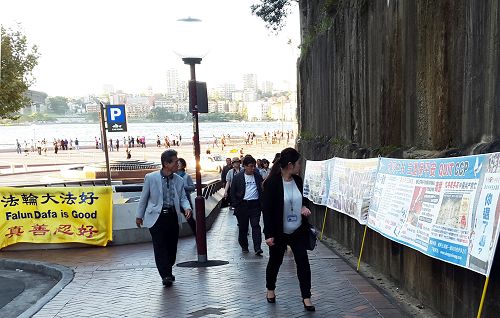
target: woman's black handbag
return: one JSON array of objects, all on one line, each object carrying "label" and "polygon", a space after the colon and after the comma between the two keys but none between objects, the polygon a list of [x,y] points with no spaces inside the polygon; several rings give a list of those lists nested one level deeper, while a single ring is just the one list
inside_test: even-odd
[{"label": "woman's black handbag", "polygon": [[310,224],[308,226],[308,233],[306,245],[306,249],[312,251],[316,247],[317,241],[317,232],[315,228]]}]

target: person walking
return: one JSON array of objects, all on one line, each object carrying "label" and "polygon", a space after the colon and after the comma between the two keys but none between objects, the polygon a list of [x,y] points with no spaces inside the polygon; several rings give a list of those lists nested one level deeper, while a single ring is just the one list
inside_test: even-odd
[{"label": "person walking", "polygon": [[[230,189],[231,185],[234,175],[242,171],[241,165],[241,161],[238,157],[234,157],[231,162],[232,164],[232,169],[229,170],[226,175],[226,181],[224,197],[229,203],[231,202],[230,193]],[[231,208],[233,208],[232,205]]]},{"label": "person walking", "polygon": [[[195,186],[192,179],[190,175],[186,173],[186,168],[187,164],[185,160],[186,159],[180,158],[178,160],[178,170],[176,173],[183,178],[184,184],[184,188],[186,195],[192,210],[191,194],[195,191]],[[194,235],[196,235],[196,222],[194,218],[195,217],[187,218],[187,222],[191,229]]]},{"label": "person walking", "polygon": [[16,153],[21,154],[22,154],[21,145],[19,141],[18,140],[17,138],[16,140]]},{"label": "person walking", "polygon": [[226,161],[226,165],[223,168],[221,172],[221,181],[224,188],[226,185],[226,177],[228,172],[233,168],[232,163],[232,162],[231,158],[226,158],[225,161]]},{"label": "person walking", "polygon": [[262,184],[263,180],[260,174],[255,170],[256,160],[250,155],[246,155],[243,160],[243,170],[235,175],[232,180],[231,187],[231,203],[235,210],[234,214],[237,217],[239,230],[238,241],[242,249],[242,253],[248,253],[248,240],[247,235],[248,233],[249,221],[251,226],[254,251],[257,256],[261,256],[263,252],[261,248],[262,237],[260,224],[262,192]]},{"label": "person walking", "polygon": [[116,151],[119,152],[119,140],[117,137],[116,142]]},{"label": "person walking", "polygon": [[261,161],[262,163],[262,167],[259,171],[264,180],[268,177],[271,170],[269,167],[270,162],[266,159],[262,159]]},{"label": "person walking", "polygon": [[311,301],[311,273],[306,246],[310,227],[307,218],[311,213],[307,206],[309,201],[302,196],[303,181],[299,176],[301,166],[299,153],[294,148],[285,148],[278,157],[270,174],[263,184],[263,209],[264,231],[266,243],[269,247],[269,259],[266,270],[266,283],[267,293],[266,298],[269,303],[275,303],[276,299],[275,291],[277,277],[287,246],[290,246],[294,256],[301,293],[303,306],[308,311],[315,311],[315,307]]},{"label": "person walking", "polygon": [[75,138],[75,147],[77,151],[80,150],[79,146],[79,142],[78,138]]},{"label": "person walking", "polygon": [[184,210],[184,216],[188,219],[192,217],[192,211],[186,196],[184,188],[184,180],[178,175],[174,173],[178,166],[177,151],[170,149],[163,152],[161,156],[162,170],[149,173],[145,176],[144,183],[136,215],[136,224],[139,228],[142,226],[148,227],[151,234],[156,265],[165,287],[171,287],[175,277],[172,273],[172,268],[176,261],[177,245],[178,241],[181,206]]}]

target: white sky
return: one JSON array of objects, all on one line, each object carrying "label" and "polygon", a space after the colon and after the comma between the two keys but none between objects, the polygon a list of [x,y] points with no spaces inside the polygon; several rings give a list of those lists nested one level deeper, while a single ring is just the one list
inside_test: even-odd
[{"label": "white sky", "polygon": [[[293,7],[293,14],[288,17],[285,29],[276,36],[266,29],[264,21],[251,14],[250,6],[258,0],[80,0],[2,0],[0,7],[0,22],[6,27],[14,27],[18,21],[29,41],[38,46],[41,56],[34,72],[37,82],[31,89],[43,91],[50,95],[77,96],[102,92],[103,84],[112,84],[116,90],[120,89],[130,93],[142,93],[151,85],[154,92],[164,92],[166,84],[166,70],[174,68],[180,70],[182,80],[188,79],[189,69],[173,51],[176,19],[189,16],[202,19],[206,28],[210,45],[208,54],[196,69],[197,80],[206,81],[209,88],[225,82],[231,82],[240,87],[243,73],[256,73],[259,84],[265,80],[272,80],[276,87],[284,88],[286,80],[295,88],[296,78],[296,60],[300,52],[297,47],[300,43],[298,7]],[[293,44],[286,44],[290,38]]]}]

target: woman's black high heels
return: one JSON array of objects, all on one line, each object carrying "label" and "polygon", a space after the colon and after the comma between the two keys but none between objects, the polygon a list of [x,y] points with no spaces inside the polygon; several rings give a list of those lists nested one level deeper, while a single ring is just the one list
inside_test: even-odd
[{"label": "woman's black high heels", "polygon": [[304,299],[302,300],[304,308],[308,311],[315,311],[315,306],[313,305],[306,305]]},{"label": "woman's black high heels", "polygon": [[270,298],[266,296],[267,302],[270,303],[275,303],[276,301],[276,296]]}]

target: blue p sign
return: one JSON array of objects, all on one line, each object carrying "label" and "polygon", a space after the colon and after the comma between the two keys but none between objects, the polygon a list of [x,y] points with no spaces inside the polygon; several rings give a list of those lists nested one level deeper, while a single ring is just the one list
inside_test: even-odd
[{"label": "blue p sign", "polygon": [[108,132],[123,132],[127,131],[126,118],[125,105],[106,105],[107,121],[107,128]]}]

